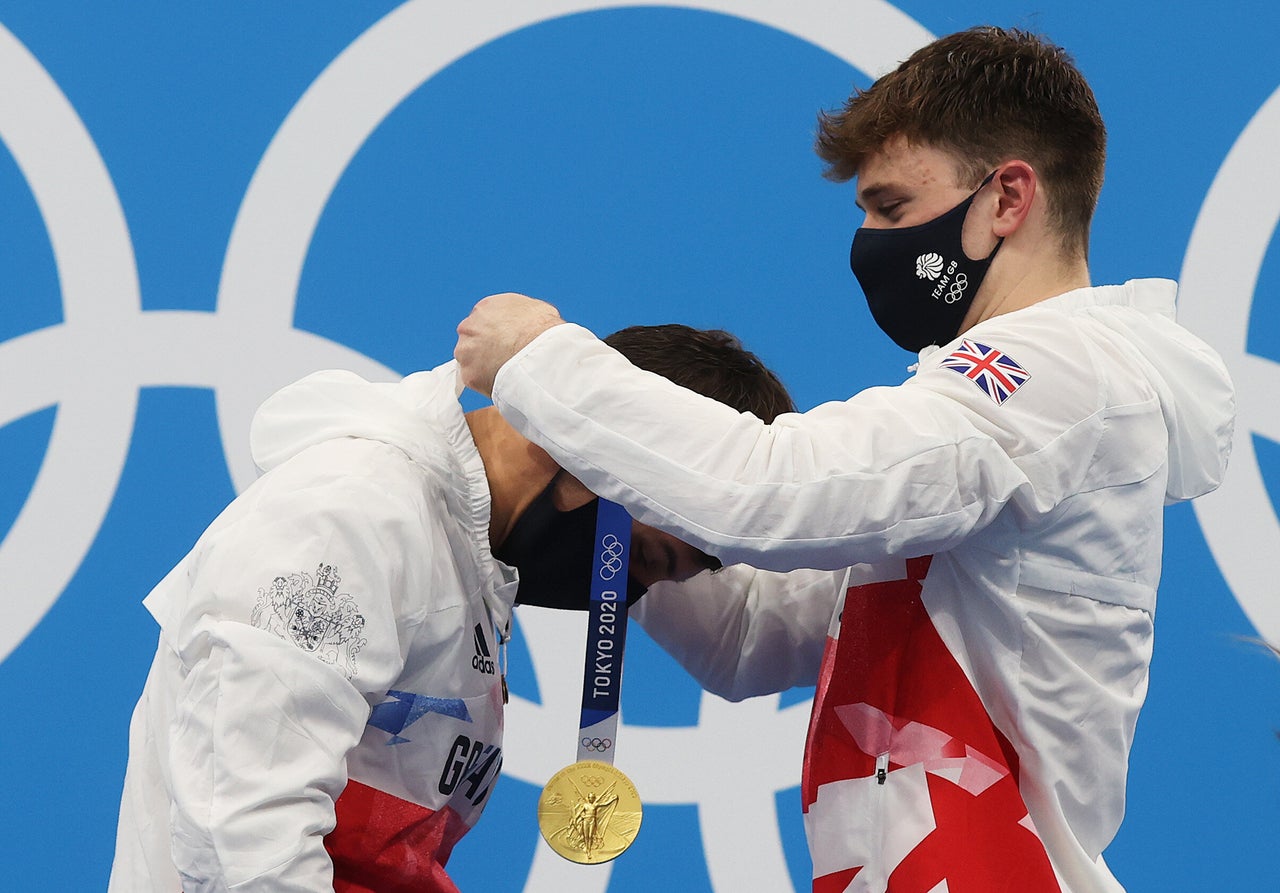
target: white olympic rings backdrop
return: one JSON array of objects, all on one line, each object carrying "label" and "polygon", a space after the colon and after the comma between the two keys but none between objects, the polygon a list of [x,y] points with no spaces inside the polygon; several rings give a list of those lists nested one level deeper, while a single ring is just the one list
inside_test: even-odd
[{"label": "white olympic rings backdrop", "polygon": [[[413,369],[384,357],[409,352],[387,311],[422,314],[438,331],[419,367],[443,361],[455,322],[484,292],[535,286],[512,280],[472,293],[438,295],[422,280],[417,303],[353,294],[333,300],[372,316],[374,349],[346,342],[342,323],[299,326],[299,309],[322,288],[308,285],[307,270],[342,267],[341,238],[377,222],[349,210],[368,177],[404,175],[381,147],[433,89],[464,108],[489,68],[508,58],[572,62],[594,42],[642,43],[657,58],[707,58],[736,78],[753,66],[813,67],[814,93],[790,83],[770,100],[810,119],[938,33],[985,21],[1044,30],[1074,52],[1097,89],[1114,138],[1108,184],[1095,232],[1094,279],[1182,274],[1181,318],[1224,354],[1241,389],[1241,418],[1229,484],[1191,512],[1173,510],[1151,694],[1135,750],[1129,818],[1108,858],[1131,890],[1215,886],[1253,889],[1272,876],[1262,842],[1280,831],[1277,670],[1250,636],[1280,642],[1280,612],[1268,560],[1280,551],[1271,443],[1280,441],[1280,418],[1269,393],[1280,349],[1265,322],[1280,318],[1269,252],[1280,211],[1280,181],[1270,160],[1280,148],[1280,66],[1214,95],[1218,116],[1176,163],[1168,160],[1159,196],[1142,191],[1152,149],[1123,116],[1152,115],[1150,96],[1126,97],[1133,63],[1078,24],[1066,2],[1027,10],[973,2],[961,16],[943,2],[713,0],[665,4],[539,0],[516,4],[372,3],[357,12],[336,1],[310,4],[314,43],[298,42],[296,12],[273,10],[279,42],[241,64],[250,78],[228,76],[226,54],[262,10],[246,2],[172,26],[130,4],[50,3],[39,15],[0,3],[0,136],[15,169],[0,198],[16,197],[6,234],[44,232],[44,258],[0,260],[0,455],[15,472],[0,493],[0,736],[11,796],[0,807],[0,889],[101,889],[109,864],[128,716],[146,670],[155,629],[137,603],[221,505],[254,478],[246,437],[252,410],[273,389],[316,368],[343,367],[383,380]],[[809,705],[805,691],[729,705],[678,678],[636,631],[617,756],[651,808],[641,840],[619,862],[585,869],[557,858],[537,837],[532,807],[539,786],[573,756],[581,667],[581,617],[520,611],[503,779],[479,828],[459,846],[452,864],[460,885],[530,890],[803,890],[807,868],[795,789]],[[841,256],[857,221],[850,194],[805,182],[815,206],[760,207],[745,236],[783,244],[798,229],[805,244],[765,259],[726,236],[725,259],[720,281],[766,280],[803,291],[740,299],[741,287],[702,291],[686,322],[731,327],[783,374],[804,406],[902,376],[901,355],[878,343]],[[160,202],[159,172],[129,155],[150,152],[150,118],[118,114],[110,73],[136,71],[132,84],[190,84],[191,34],[214,28],[197,84],[234,108],[258,102],[269,128],[238,169],[211,148],[189,160],[211,192],[241,196],[220,235],[208,209]],[[600,303],[566,284],[579,258],[570,239],[548,264],[543,295],[595,330],[677,318],[686,304]],[[724,139],[722,166],[758,155],[753,171],[781,169],[760,193],[795,191],[787,164],[815,182],[819,169],[802,138],[777,155],[745,113]],[[206,252],[222,253],[216,284],[196,262],[158,275],[142,253],[186,225]],[[214,424],[191,407],[152,419],[146,400],[176,388],[213,395]],[[593,175],[589,164],[561,147],[537,173],[558,188]],[[647,288],[706,275],[678,244],[655,242],[668,267]],[[149,456],[149,447],[183,431],[212,434],[215,454]],[[1201,24],[1153,21],[1141,4],[1120,5],[1116,28],[1135,21],[1201,41]],[[217,295],[211,308],[195,298],[149,298],[148,282],[167,277]],[[446,145],[467,136],[429,116],[407,145]],[[163,462],[201,504],[192,510],[146,482],[166,480]],[[679,157],[686,144],[674,125],[647,150]],[[462,245],[514,238],[497,225],[455,236]],[[533,209],[575,221],[610,215],[601,207]],[[173,98],[194,131],[223,123]],[[1267,29],[1256,21],[1220,32],[1236,46]],[[146,516],[141,530],[182,526],[171,537],[139,535],[117,518]],[[478,175],[467,169],[417,171],[425,182]],[[717,214],[717,207],[690,200],[689,220]],[[129,18],[97,52],[103,23]],[[492,207],[517,214],[514,188]],[[537,131],[496,138],[539,144]],[[617,177],[643,179],[623,158]],[[663,234],[632,233],[638,249]],[[576,84],[561,89],[565,106],[577,101]],[[147,38],[182,47],[160,55]],[[647,673],[676,683],[644,687]],[[652,212],[636,189],[635,214]],[[639,79],[673,76],[638,67]],[[187,466],[211,466],[207,483]],[[361,261],[393,265],[394,253]],[[696,180],[671,187],[695,195]]]}]

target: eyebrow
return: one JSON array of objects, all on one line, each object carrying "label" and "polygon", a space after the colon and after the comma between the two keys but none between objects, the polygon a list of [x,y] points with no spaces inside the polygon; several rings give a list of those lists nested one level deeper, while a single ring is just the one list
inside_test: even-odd
[{"label": "eyebrow", "polygon": [[867,211],[864,203],[868,203],[881,194],[894,188],[892,184],[884,183],[876,184],[859,191],[858,196],[855,200],[855,204],[860,210]]}]

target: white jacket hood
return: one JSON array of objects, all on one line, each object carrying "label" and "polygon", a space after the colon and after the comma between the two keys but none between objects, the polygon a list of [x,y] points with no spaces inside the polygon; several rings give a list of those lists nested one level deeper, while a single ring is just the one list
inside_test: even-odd
[{"label": "white jacket hood", "polygon": [[[1169,437],[1169,475],[1165,499],[1172,502],[1190,499],[1215,490],[1223,480],[1231,447],[1236,409],[1234,387],[1224,363],[1211,347],[1174,321],[1177,284],[1169,280],[1145,279],[1114,286],[1095,287],[1067,293],[1052,301],[1079,301],[1086,314],[1091,304],[1100,310],[1093,316],[1135,348],[1149,367],[1150,378],[1158,391]],[[1114,304],[1126,306],[1131,311],[1116,313]]]},{"label": "white jacket hood", "polygon": [[493,558],[488,540],[491,500],[486,471],[457,398],[463,389],[454,360],[432,370],[414,373],[394,383],[372,383],[347,370],[318,371],[274,393],[258,408],[250,428],[250,447],[255,464],[265,474],[312,446],[343,437],[383,442],[401,450],[411,461],[427,471],[422,480],[449,482],[439,494],[444,500],[444,509],[464,526],[475,553],[487,569],[491,585],[483,595],[498,625],[506,625],[514,592],[514,574]]},{"label": "white jacket hood", "polygon": [[470,441],[461,407],[455,401],[462,388],[452,361],[430,371],[416,373],[394,383],[373,383],[342,369],[317,372],[272,394],[255,413],[250,432],[250,447],[256,466],[265,473],[311,446],[337,438],[352,437],[379,441],[398,447],[424,467],[457,473],[458,466],[449,461],[460,438]]}]

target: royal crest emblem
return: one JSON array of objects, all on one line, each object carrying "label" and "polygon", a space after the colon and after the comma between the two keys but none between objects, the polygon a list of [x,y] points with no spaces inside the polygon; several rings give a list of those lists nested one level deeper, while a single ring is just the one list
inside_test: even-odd
[{"label": "royal crest emblem", "polygon": [[350,678],[356,674],[356,657],[368,641],[360,635],[366,623],[352,596],[338,591],[341,578],[333,566],[320,563],[314,577],[304,572],[275,577],[269,588],[260,588],[258,601],[251,614],[251,622],[256,626],[292,643],[326,663],[334,666]]}]

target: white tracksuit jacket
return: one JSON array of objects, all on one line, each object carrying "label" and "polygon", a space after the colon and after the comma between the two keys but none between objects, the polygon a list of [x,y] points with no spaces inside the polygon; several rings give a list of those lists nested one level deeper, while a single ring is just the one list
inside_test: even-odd
[{"label": "white tracksuit jacket", "polygon": [[110,893],[455,891],[442,867],[453,845],[477,820],[501,765],[503,699],[495,629],[506,629],[514,593],[514,571],[493,559],[488,547],[489,493],[484,469],[459,405],[456,370],[450,364],[391,384],[370,384],[347,372],[318,373],[271,396],[255,416],[251,438],[255,461],[265,473],[216,519],[189,553],[144,601],[161,628],[158,650],[134,717]]},{"label": "white tracksuit jacket", "polygon": [[734,699],[817,681],[802,791],[816,890],[904,893],[1113,893],[1122,889],[1101,859],[1122,818],[1129,747],[1147,684],[1162,543],[1163,506],[1214,490],[1224,472],[1234,417],[1233,386],[1214,351],[1173,322],[1176,285],[1164,280],[1138,280],[1119,286],[1079,289],[979,324],[948,345],[922,354],[916,374],[899,387],[879,387],[766,424],[636,370],[581,328],[565,324],[546,332],[500,370],[493,395],[504,416],[595,492],[628,506],[638,520],[669,531],[721,558],[766,569],[729,568],[681,587],[659,584],[639,603],[636,617],[708,687]]}]

